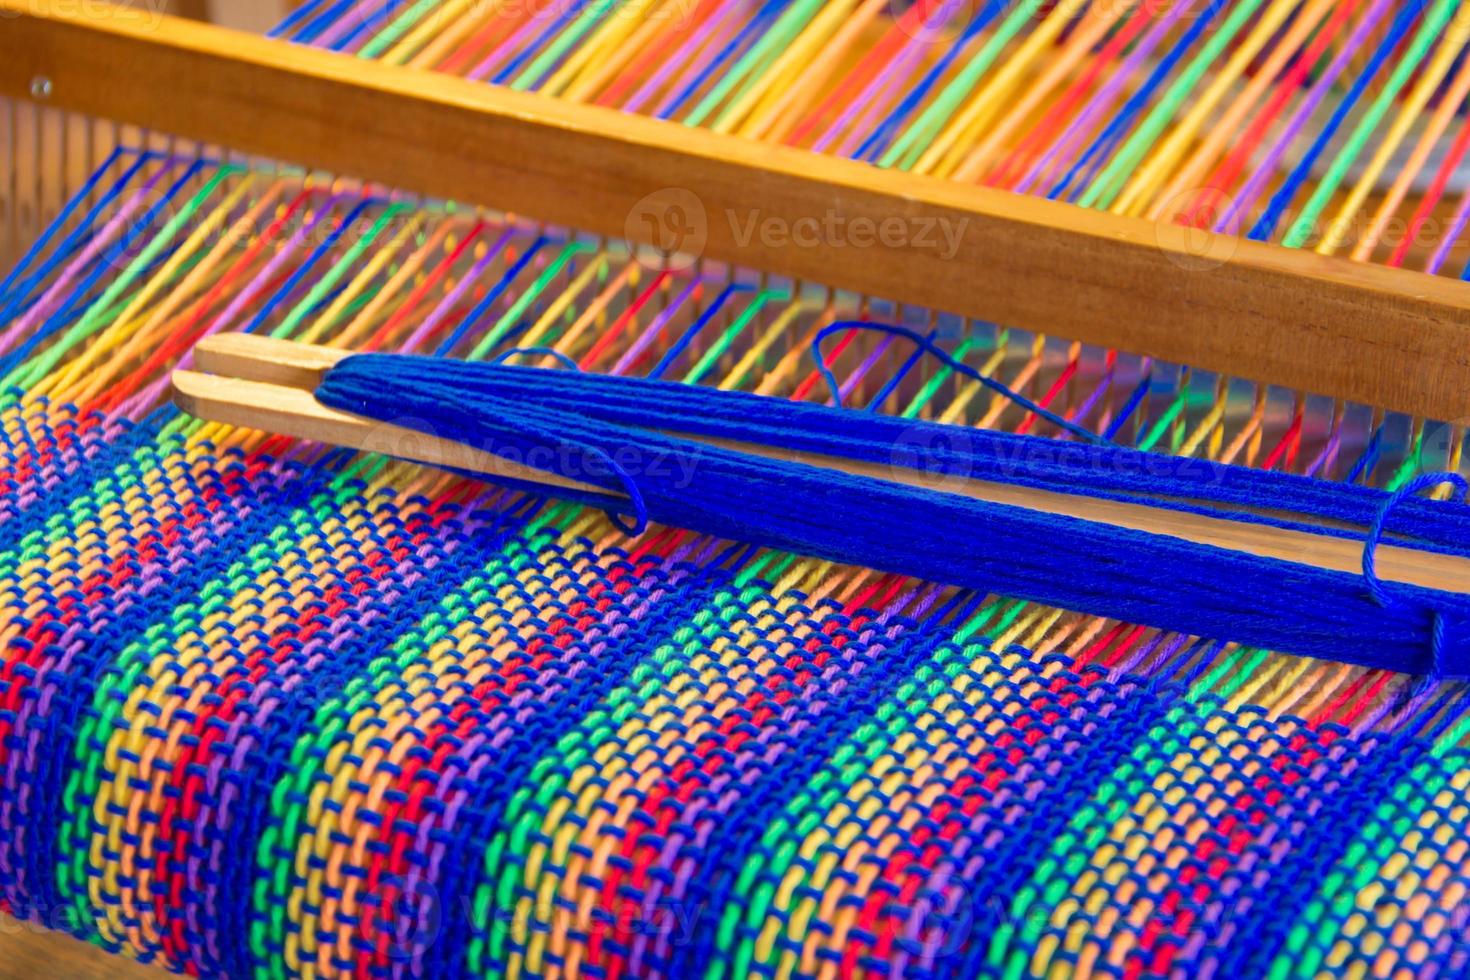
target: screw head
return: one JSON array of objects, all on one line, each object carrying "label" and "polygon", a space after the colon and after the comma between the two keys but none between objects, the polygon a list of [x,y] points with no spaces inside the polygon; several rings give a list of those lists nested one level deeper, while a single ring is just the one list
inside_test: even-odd
[{"label": "screw head", "polygon": [[53,90],[53,85],[52,81],[49,77],[42,75],[38,75],[31,80],[30,87],[30,93],[33,98],[43,101],[49,99]]}]

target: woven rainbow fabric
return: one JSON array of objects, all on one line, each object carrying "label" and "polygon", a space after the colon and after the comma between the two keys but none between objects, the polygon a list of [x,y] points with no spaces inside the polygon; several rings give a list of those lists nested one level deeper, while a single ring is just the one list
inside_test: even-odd
[{"label": "woven rainbow fabric", "polygon": [[[796,342],[858,301],[705,270],[651,271],[601,245],[476,214],[363,196],[340,185],[156,155],[122,153],[2,287],[4,481],[0,499],[0,894],[8,911],[147,961],[201,976],[887,976],[1436,974],[1466,971],[1467,768],[1460,688],[1146,630],[661,529],[630,541],[594,513],[423,469],[191,421],[166,405],[165,372],[207,331],[246,329],[350,346],[484,357],[518,346],[553,348],[590,370],[653,374],[801,397],[823,397]],[[1351,408],[1338,411],[1151,364],[974,327],[945,342],[1075,419],[1144,446],[1389,483],[1443,462],[1433,430]],[[915,415],[1021,428],[1036,422],[890,344],[855,339],[833,357],[850,402]]]}]

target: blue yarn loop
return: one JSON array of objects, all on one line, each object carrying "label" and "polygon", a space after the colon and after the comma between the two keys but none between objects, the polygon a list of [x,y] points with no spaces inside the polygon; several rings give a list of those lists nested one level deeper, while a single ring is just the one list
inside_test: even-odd
[{"label": "blue yarn loop", "polygon": [[958,374],[973,379],[1019,406],[1071,434],[1089,442],[1108,442],[1106,438],[1090,431],[1048,410],[1000,382],[981,373],[953,356],[927,336],[901,326],[863,321],[837,321],[818,331],[811,343],[813,357],[820,373],[832,393],[834,404],[840,408],[842,404],[841,388],[822,354],[823,342],[835,333],[857,330],[880,333],[905,338]]},{"label": "blue yarn loop", "polygon": [[1394,599],[1376,574],[1375,563],[1376,550],[1381,542],[1390,514],[1405,501],[1425,489],[1443,485],[1451,485],[1455,490],[1458,503],[1464,504],[1470,491],[1470,485],[1460,474],[1449,472],[1432,472],[1419,475],[1406,483],[1383,501],[1365,539],[1362,557],[1362,571],[1370,592],[1379,605],[1386,607],[1393,603]]},{"label": "blue yarn loop", "polygon": [[517,358],[538,356],[551,358],[570,370],[577,371],[581,370],[577,362],[565,354],[552,348],[543,346],[509,348],[493,359],[492,364],[506,364]]},{"label": "blue yarn loop", "polygon": [[[1454,488],[1456,501],[1463,506],[1470,495],[1470,485],[1460,474],[1449,472],[1433,472],[1419,475],[1406,483],[1385,500],[1365,540],[1362,558],[1363,577],[1374,600],[1382,607],[1388,607],[1399,601],[1377,576],[1375,565],[1376,551],[1382,539],[1390,514],[1406,500],[1431,487],[1449,485]],[[1432,611],[1431,628],[1432,673],[1437,676],[1463,677],[1470,676],[1470,637],[1464,617],[1437,609]]]},{"label": "blue yarn loop", "polygon": [[[1106,443],[1017,435],[658,380],[403,355],[367,354],[346,358],[326,374],[316,396],[330,406],[456,441],[589,487],[549,492],[633,518],[619,525],[635,534],[650,520],[732,540],[1028,600],[1187,634],[1408,673],[1470,674],[1470,596],[1398,582],[1387,593],[1372,571],[1377,542],[1466,556],[1470,517],[1462,481],[1457,501],[1433,501],[1413,494],[1447,476],[1423,477],[1396,493],[1282,473],[1149,453]],[[1365,572],[1335,571],[973,498],[959,492],[970,478],[1296,529],[1364,542]],[[546,485],[498,479],[499,483],[544,495]],[[887,331],[928,346],[909,330]],[[834,460],[868,465],[837,470]]]}]

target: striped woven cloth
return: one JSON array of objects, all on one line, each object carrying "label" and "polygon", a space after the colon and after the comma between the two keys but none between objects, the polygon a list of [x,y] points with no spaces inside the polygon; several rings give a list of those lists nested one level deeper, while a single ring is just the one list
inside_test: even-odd
[{"label": "striped woven cloth", "polygon": [[[585,365],[820,399],[800,338],[843,315],[912,312],[703,269],[653,273],[607,247],[470,213],[361,196],[344,186],[155,156],[138,165],[124,154],[108,170],[128,187],[180,185],[164,229],[115,202],[90,221],[85,198],[0,289],[0,432],[0,895],[8,912],[198,976],[1159,976],[1433,975],[1465,972],[1468,787],[1461,688],[1217,644],[660,529],[628,540],[599,514],[388,461],[192,422],[165,404],[165,372],[203,331],[244,328],[353,345],[483,355],[521,344],[552,347]],[[922,315],[947,344],[1078,421],[1149,447],[1386,483],[1444,463],[1434,428],[1081,348]],[[833,359],[852,404],[1017,429],[1036,423],[886,341],[853,338]],[[253,232],[236,238],[198,233],[249,218]]]}]

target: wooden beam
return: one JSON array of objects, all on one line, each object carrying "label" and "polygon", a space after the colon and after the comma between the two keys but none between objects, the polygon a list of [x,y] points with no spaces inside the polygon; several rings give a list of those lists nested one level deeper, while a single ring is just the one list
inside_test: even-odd
[{"label": "wooden beam", "polygon": [[0,95],[27,98],[37,77],[50,80],[50,102],[66,108],[433,195],[500,208],[592,232],[697,249],[711,258],[1303,390],[1452,422],[1470,418],[1470,287],[1458,281],[1238,240],[744,140],[619,112],[358,59],[127,8],[44,13],[38,0],[0,0]]}]

